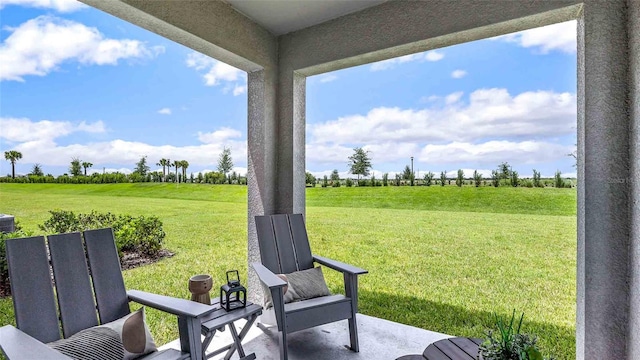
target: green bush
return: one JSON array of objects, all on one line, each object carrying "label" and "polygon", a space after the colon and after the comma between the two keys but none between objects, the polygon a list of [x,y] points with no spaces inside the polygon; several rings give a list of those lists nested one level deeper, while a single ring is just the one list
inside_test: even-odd
[{"label": "green bush", "polygon": [[351,187],[353,186],[353,182],[351,178],[347,178],[345,183],[347,187]]},{"label": "green bush", "polygon": [[161,249],[162,243],[166,235],[162,227],[162,223],[157,217],[153,216],[146,217],[144,216],[134,217],[130,215],[116,215],[109,213],[100,213],[93,211],[88,214],[75,214],[71,211],[59,210],[50,210],[51,217],[38,227],[47,233],[56,233],[79,232],[90,229],[96,229],[109,227],[113,228],[117,248],[120,255],[125,251],[135,251],[150,256],[156,256]]}]

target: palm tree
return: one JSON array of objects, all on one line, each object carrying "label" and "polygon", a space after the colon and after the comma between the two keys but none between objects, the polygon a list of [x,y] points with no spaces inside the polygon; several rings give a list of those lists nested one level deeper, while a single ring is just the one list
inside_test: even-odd
[{"label": "palm tree", "polygon": [[84,175],[87,176],[87,168],[89,168],[93,166],[93,164],[89,162],[82,162],[82,166],[84,169]]},{"label": "palm tree", "polygon": [[182,172],[182,176],[183,182],[186,182],[186,170],[189,166],[189,162],[185,160],[182,160],[181,162]]},{"label": "palm tree", "polygon": [[166,160],[167,174],[168,176],[168,174],[171,170],[171,167],[174,165],[170,162],[172,161],[168,158],[166,159],[164,160]]},{"label": "palm tree", "polygon": [[11,162],[12,168],[12,178],[15,178],[15,162],[21,159],[23,154],[18,151],[12,150],[8,151],[4,152],[5,159]]},{"label": "palm tree", "polygon": [[168,159],[163,158],[159,160],[159,162],[155,165],[160,166],[164,167],[163,168],[163,171],[162,182],[166,181],[166,168],[169,164],[170,167],[170,160]]},{"label": "palm tree", "polygon": [[179,182],[178,175],[178,169],[179,169],[181,165],[181,161],[179,160],[175,160],[172,165],[175,167],[176,171],[176,175],[175,182]]}]

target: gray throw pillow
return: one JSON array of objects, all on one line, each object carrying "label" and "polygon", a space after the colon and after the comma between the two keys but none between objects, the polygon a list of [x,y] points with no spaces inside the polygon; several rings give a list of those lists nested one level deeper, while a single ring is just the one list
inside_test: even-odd
[{"label": "gray throw pillow", "polygon": [[[295,272],[288,274],[278,274],[276,275],[288,283],[284,288],[284,302],[287,303],[319,297],[331,295],[331,294],[326,284],[321,267],[317,267],[309,269]],[[263,286],[265,297],[265,307],[269,308],[273,306],[269,289]]]},{"label": "gray throw pillow", "polygon": [[156,346],[145,321],[144,307],[115,321],[80,331],[68,338],[56,341],[48,344],[52,348],[76,360],[130,360],[157,350]]}]

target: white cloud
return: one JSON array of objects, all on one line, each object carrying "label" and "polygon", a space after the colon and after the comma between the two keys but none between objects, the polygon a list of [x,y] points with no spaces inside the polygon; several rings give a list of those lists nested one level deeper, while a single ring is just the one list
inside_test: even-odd
[{"label": "white cloud", "polygon": [[157,114],[170,115],[172,114],[172,110],[169,108],[163,108],[157,111],[159,113]]},{"label": "white cloud", "polygon": [[26,7],[43,8],[48,8],[53,9],[59,12],[66,13],[75,11],[86,7],[87,6],[75,0],[2,0],[0,3],[0,9],[4,9],[4,6],[11,5],[17,5]]},{"label": "white cloud", "polygon": [[236,96],[246,93],[247,87],[246,85],[242,86],[237,84],[235,84],[233,91],[233,95]]},{"label": "white cloud", "polygon": [[11,148],[21,152],[23,156],[22,162],[27,164],[32,163],[38,163],[49,166],[67,166],[71,158],[79,157],[83,160],[92,162],[95,170],[101,170],[101,164],[133,164],[139,160],[141,156],[148,155],[150,164],[154,164],[159,158],[182,159],[188,160],[191,166],[215,166],[219,155],[225,147],[231,149],[232,157],[237,166],[246,166],[247,150],[246,140],[234,139],[242,136],[239,131],[228,128],[223,128],[210,133],[199,133],[198,138],[202,141],[193,145],[183,146],[162,145],[158,146],[140,142],[115,139],[110,141],[79,143],[64,145],[58,145],[56,139],[75,132],[85,132],[100,133],[105,132],[104,125],[101,121],[90,123],[83,122],[75,123],[60,121],[44,121],[34,122],[28,119],[0,118],[0,139],[13,143]]},{"label": "white cloud", "polygon": [[454,93],[447,96],[444,105],[434,102],[430,107],[422,109],[407,109],[383,107],[375,108],[363,115],[350,115],[326,122],[308,126],[310,144],[360,144],[392,142],[427,142],[432,143],[456,141],[467,142],[490,138],[553,136],[567,135],[575,132],[576,120],[576,98],[575,94],[546,91],[525,92],[512,97],[505,89],[479,89],[470,94],[468,103],[461,101],[462,93]]},{"label": "white cloud", "polygon": [[83,121],[75,124],[68,121],[55,121],[43,120],[38,122],[34,122],[25,118],[6,118],[2,117],[0,120],[0,128],[2,128],[2,132],[0,132],[0,138],[8,142],[13,142],[52,141],[53,139],[65,136],[75,132],[100,133],[106,132],[105,126],[102,121],[97,121],[93,123],[87,123]]},{"label": "white cloud", "polygon": [[577,22],[574,20],[566,22],[528,30],[516,33],[491,38],[491,40],[498,40],[513,43],[525,48],[532,48],[541,53],[546,54],[555,50],[570,54],[577,52]]},{"label": "white cloud", "polygon": [[241,70],[197,52],[193,52],[187,55],[186,63],[187,67],[194,69],[202,74],[206,86],[217,86],[225,82],[230,84],[222,90],[226,93],[232,90],[233,95],[236,96],[246,92],[246,73]]},{"label": "white cloud", "polygon": [[220,129],[209,133],[198,132],[198,139],[202,142],[208,144],[212,144],[221,143],[233,138],[238,138],[242,136],[241,132],[237,130],[228,127],[224,127]]},{"label": "white cloud", "polygon": [[121,59],[141,59],[154,57],[165,50],[160,46],[149,48],[143,43],[137,40],[123,39],[119,40],[106,38],[95,28],[91,28],[77,22],[49,16],[40,16],[25,22],[16,28],[8,29],[11,33],[0,46],[0,61],[3,65],[0,69],[0,81],[5,80],[24,81],[23,77],[27,75],[43,76],[59,68],[63,63],[75,61],[83,65],[117,65]]},{"label": "white cloud", "polygon": [[371,71],[378,71],[390,69],[394,67],[398,64],[415,61],[427,61],[434,62],[444,59],[444,53],[433,50],[421,53],[411,54],[399,57],[378,62],[372,64],[370,68]]},{"label": "white cloud", "polygon": [[502,140],[504,141],[492,141],[476,144],[465,142],[452,142],[447,144],[437,145],[430,144],[423,147],[417,160],[423,163],[432,164],[437,164],[460,163],[470,162],[482,164],[496,164],[505,161],[516,164],[529,164],[556,161],[565,157],[572,147],[544,141],[528,141],[516,142]]},{"label": "white cloud", "polygon": [[334,74],[322,74],[324,75],[320,75],[319,80],[322,83],[326,83],[334,81],[338,79],[338,76]]},{"label": "white cloud", "polygon": [[465,70],[457,69],[459,70],[455,70],[451,73],[451,77],[455,79],[459,79],[467,75],[467,73]]}]

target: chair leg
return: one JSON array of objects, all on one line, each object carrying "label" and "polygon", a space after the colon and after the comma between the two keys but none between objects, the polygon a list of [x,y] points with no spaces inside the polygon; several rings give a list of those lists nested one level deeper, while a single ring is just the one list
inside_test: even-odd
[{"label": "chair leg", "polygon": [[357,323],[356,318],[354,313],[352,317],[352,318],[348,319],[350,338],[351,350],[355,352],[359,352],[359,346],[357,330]]},{"label": "chair leg", "polygon": [[285,331],[279,331],[278,333],[278,337],[280,356],[280,360],[288,360],[287,338],[287,335]]}]

